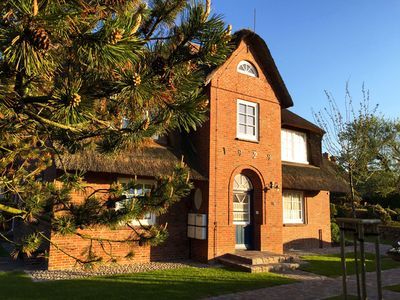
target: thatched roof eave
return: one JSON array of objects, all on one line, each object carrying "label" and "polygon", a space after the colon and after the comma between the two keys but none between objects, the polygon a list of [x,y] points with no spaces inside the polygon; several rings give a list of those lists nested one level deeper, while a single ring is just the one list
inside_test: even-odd
[{"label": "thatched roof eave", "polygon": [[[102,154],[94,149],[87,149],[74,154],[65,154],[61,155],[62,163],[59,158],[55,157],[55,165],[57,169],[77,170],[88,172],[110,173],[125,176],[133,176],[154,177],[172,174],[176,165],[180,163],[181,159],[167,147],[159,146],[148,146],[137,149],[132,149],[128,151],[124,151],[117,154]],[[208,179],[189,165],[190,171],[190,176],[192,180],[206,180]]]},{"label": "thatched roof eave", "polygon": [[345,180],[336,169],[337,167],[334,163],[329,161],[326,159],[322,159],[321,167],[317,167],[309,165],[292,164],[284,163],[282,165],[283,189],[291,189],[307,191],[329,191],[333,193],[348,193],[349,191],[348,185]]}]

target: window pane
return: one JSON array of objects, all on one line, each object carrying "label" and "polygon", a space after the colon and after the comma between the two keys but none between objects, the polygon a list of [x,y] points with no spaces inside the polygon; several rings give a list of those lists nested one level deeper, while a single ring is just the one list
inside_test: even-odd
[{"label": "window pane", "polygon": [[247,119],[247,124],[255,126],[255,117],[251,116],[248,116]]},{"label": "window pane", "polygon": [[246,112],[246,105],[243,104],[239,104],[239,113],[245,114]]},{"label": "window pane", "polygon": [[143,187],[138,187],[136,191],[136,195],[139,196],[143,196],[144,194]]},{"label": "window pane", "polygon": [[244,124],[246,124],[246,115],[240,114],[239,115],[239,123]]},{"label": "window pane", "polygon": [[239,128],[239,133],[244,134],[246,134],[246,126],[245,125],[241,125],[240,123]]},{"label": "window pane", "polygon": [[247,106],[247,114],[250,115],[255,116],[255,107],[251,106]]}]

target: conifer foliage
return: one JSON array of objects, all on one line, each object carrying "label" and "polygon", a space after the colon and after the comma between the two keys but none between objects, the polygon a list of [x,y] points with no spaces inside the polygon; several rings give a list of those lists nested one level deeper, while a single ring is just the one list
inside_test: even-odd
[{"label": "conifer foliage", "polygon": [[[230,51],[230,31],[219,16],[210,14],[210,1],[156,0],[11,0],[0,2],[0,217],[3,221],[14,219],[29,225],[29,233],[19,241],[12,241],[1,233],[1,239],[14,243],[16,256],[22,253],[29,255],[34,254],[43,242],[52,242],[43,228],[49,228],[58,234],[72,234],[91,241],[102,243],[102,238],[82,234],[80,229],[101,225],[112,227],[130,226],[133,234],[126,240],[110,240],[106,242],[148,244],[157,245],[167,237],[166,225],[132,227],[129,222],[151,212],[159,215],[166,212],[171,205],[188,194],[191,188],[188,169],[182,162],[170,176],[160,177],[151,192],[132,201],[124,201],[123,209],[115,210],[115,202],[125,199],[124,190],[137,184],[134,180],[126,188],[115,182],[108,191],[95,190],[81,203],[71,202],[71,192],[87,189],[83,174],[64,171],[59,179],[60,185],[46,180],[45,171],[54,164],[54,159],[62,160],[63,153],[74,153],[92,146],[104,154],[139,146],[155,134],[163,135],[173,130],[193,130],[204,121],[207,108],[204,86],[206,74],[226,59]],[[73,257],[80,263],[98,262],[101,257],[89,250],[87,258]],[[58,249],[68,255],[64,249]]]}]

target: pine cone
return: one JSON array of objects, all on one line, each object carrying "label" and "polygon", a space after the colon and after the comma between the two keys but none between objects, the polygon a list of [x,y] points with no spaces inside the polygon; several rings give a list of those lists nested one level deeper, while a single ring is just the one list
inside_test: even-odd
[{"label": "pine cone", "polygon": [[150,122],[149,118],[146,118],[142,124],[142,128],[143,130],[147,130],[150,124]]},{"label": "pine cone", "polygon": [[139,86],[141,83],[141,77],[138,73],[134,73],[133,79],[133,83],[135,87]]},{"label": "pine cone", "polygon": [[113,30],[111,34],[110,41],[111,45],[112,43],[113,45],[118,43],[118,42],[122,40],[124,31],[121,29],[113,29]]},{"label": "pine cone", "polygon": [[210,54],[212,55],[210,56],[213,56],[217,54],[218,48],[216,44],[213,44],[211,48]]},{"label": "pine cone", "polygon": [[72,107],[76,107],[80,104],[81,100],[81,96],[79,94],[75,93],[74,95],[73,93],[70,104]]},{"label": "pine cone", "polygon": [[36,28],[38,29],[29,30],[28,34],[32,45],[38,50],[48,51],[50,44],[50,40],[48,32],[43,28]]},{"label": "pine cone", "polygon": [[209,103],[208,99],[205,99],[207,100],[201,102],[200,104],[199,102],[198,108],[201,110],[203,110],[207,108]]},{"label": "pine cone", "polygon": [[225,44],[229,43],[231,39],[231,36],[232,26],[230,25],[229,24],[224,34],[223,39],[223,43]]}]

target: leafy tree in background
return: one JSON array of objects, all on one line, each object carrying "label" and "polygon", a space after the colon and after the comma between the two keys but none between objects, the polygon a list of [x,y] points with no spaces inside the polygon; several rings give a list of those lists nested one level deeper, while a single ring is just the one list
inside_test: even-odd
[{"label": "leafy tree in background", "polygon": [[[159,178],[156,187],[145,197],[126,202],[122,210],[111,209],[116,201],[124,199],[123,187],[115,183],[108,191],[95,191],[81,204],[71,203],[71,191],[85,189],[82,174],[64,172],[59,185],[41,180],[45,170],[52,165],[55,158],[62,160],[62,153],[73,153],[89,147],[94,147],[104,153],[119,151],[141,144],[156,134],[163,135],[170,131],[194,129],[204,121],[208,103],[203,90],[206,73],[225,60],[230,52],[230,29],[226,27],[220,16],[210,15],[210,1],[156,0],[146,1],[134,0],[11,0],[0,2],[0,216],[3,220],[18,219],[30,226],[31,230],[20,242],[10,241],[4,234],[0,237],[15,244],[15,255],[35,252],[43,241],[52,242],[41,228],[48,226],[59,234],[74,234],[91,241],[102,242],[101,238],[80,234],[79,229],[97,225],[115,227],[123,223],[129,226],[129,220],[137,219],[149,212],[157,214],[165,213],[169,206],[189,193],[191,186],[187,167],[181,164],[171,176]],[[167,237],[166,225],[132,228],[132,238],[110,242],[148,244],[157,245]],[[87,264],[101,259],[90,251],[87,259],[73,257],[79,262]],[[129,186],[136,186],[134,180]]]},{"label": "leafy tree in background", "polygon": [[368,167],[371,161],[377,156],[379,145],[373,145],[369,143],[369,135],[376,126],[377,119],[375,115],[378,106],[370,108],[369,103],[369,93],[363,86],[362,93],[363,97],[360,103],[358,111],[355,109],[353,99],[349,91],[348,84],[346,84],[345,103],[345,111],[342,112],[332,94],[326,92],[329,106],[322,111],[313,114],[319,126],[325,130],[325,146],[330,155],[335,157],[342,171],[347,177],[347,181],[349,185],[349,196],[354,218],[355,216],[355,208],[357,201],[356,187],[365,180],[365,176],[369,171]]},{"label": "leafy tree in background", "polygon": [[385,207],[400,207],[400,151],[400,125],[398,120],[388,120],[382,117],[377,124],[379,126],[369,135],[370,143],[383,145],[379,149],[377,156],[374,161],[370,163],[369,168],[374,170],[359,187],[360,192],[363,196],[364,199],[371,203],[380,204]]},{"label": "leafy tree in background", "polygon": [[390,121],[377,113],[377,106],[370,107],[369,92],[363,86],[362,91],[363,97],[359,104],[359,108],[355,109],[353,100],[346,85],[345,104],[345,112],[341,110],[331,94],[327,93],[329,106],[322,111],[313,114],[318,124],[327,132],[325,145],[329,153],[335,157],[343,175],[347,176],[350,192],[349,196],[354,216],[357,199],[370,200],[375,203],[379,203],[383,198],[399,194],[400,172],[399,156],[400,142],[399,121]]}]

